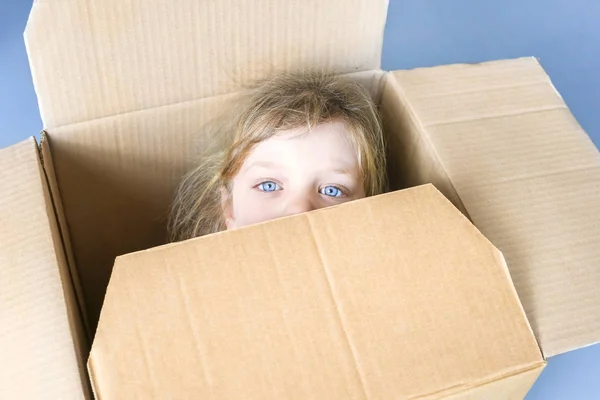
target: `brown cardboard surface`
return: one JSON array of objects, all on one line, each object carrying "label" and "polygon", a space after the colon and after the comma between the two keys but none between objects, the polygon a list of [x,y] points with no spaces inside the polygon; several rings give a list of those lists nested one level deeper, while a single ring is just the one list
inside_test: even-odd
[{"label": "brown cardboard surface", "polygon": [[[68,228],[80,278],[91,328],[94,332],[115,256],[163,244],[166,240],[165,222],[172,194],[183,173],[197,162],[198,158],[215,148],[215,137],[210,136],[211,130],[204,129],[211,119],[231,106],[235,95],[225,95],[125,114],[48,130],[57,182],[66,216],[65,224]],[[369,88],[374,96],[378,96],[381,71],[350,74]]]},{"label": "brown cardboard surface", "polygon": [[600,341],[600,195],[600,154],[568,109],[537,61],[530,58],[471,65],[459,65],[394,72],[394,76],[418,119],[421,131],[433,145],[442,165],[474,223],[504,253],[519,295],[545,356],[551,356]]},{"label": "brown cardboard surface", "polygon": [[[366,399],[431,398],[494,382],[543,366],[543,359],[515,291],[501,253],[430,184],[313,212],[118,257],[114,267],[88,366],[98,398],[174,398],[253,399],[285,398],[294,399]],[[513,393],[524,393],[524,379],[507,379],[507,386],[514,382]]]},{"label": "brown cardboard surface", "polygon": [[45,129],[118,114],[178,103],[235,91],[245,84],[276,71],[295,69],[302,67],[332,70],[341,73],[379,69],[388,0],[323,1],[317,0],[294,1],[262,0],[188,0],[175,2],[158,0],[115,0],[93,1],[71,0],[36,0],[33,5],[25,34],[32,75]]},{"label": "brown cardboard surface", "polygon": [[0,399],[38,399],[42,398],[73,399],[87,398],[89,394],[84,362],[88,349],[75,298],[50,195],[34,139],[0,150],[0,246],[0,363]]}]

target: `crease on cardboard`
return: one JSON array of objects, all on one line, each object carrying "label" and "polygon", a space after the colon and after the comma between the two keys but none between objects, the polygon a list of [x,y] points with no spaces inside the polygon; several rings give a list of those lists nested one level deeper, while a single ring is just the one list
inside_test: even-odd
[{"label": "crease on cardboard", "polygon": [[359,378],[361,388],[365,399],[369,400],[371,398],[367,392],[365,377],[357,357],[355,346],[354,346],[346,328],[342,314],[339,307],[339,303],[334,291],[330,274],[318,241],[315,235],[314,227],[309,214],[305,215],[311,233],[310,236],[317,252],[330,295],[336,311],[336,314],[351,354],[356,372]]},{"label": "crease on cardboard", "polygon": [[[40,177],[46,203],[51,209],[47,211],[52,214],[47,216],[51,219],[50,226],[50,230],[58,234],[56,239],[52,234],[56,253],[62,252],[68,276],[66,278],[64,273],[59,273],[60,277],[61,285],[69,322],[69,328],[73,343],[74,351],[77,356],[78,367],[84,396],[90,399],[90,385],[89,378],[86,374],[85,361],[86,353],[89,353],[90,345],[89,333],[87,324],[79,302],[79,294],[74,279],[68,252],[66,248],[61,226],[61,216],[58,211],[56,199],[53,193],[53,186],[55,183],[51,163],[51,159],[45,158],[50,167],[48,169],[44,163],[44,159],[42,149],[43,143],[40,141],[39,146],[34,138],[33,141],[38,159],[38,166],[40,170]],[[60,265],[59,256],[56,254],[58,264]],[[42,142],[45,136],[42,133]],[[74,304],[75,310],[72,309]],[[69,300],[71,297],[73,301]]]},{"label": "crease on cardboard", "polygon": [[[141,328],[137,318],[132,318],[134,326],[134,330],[136,337],[136,341],[141,344],[142,353],[143,359],[143,364],[146,368],[147,375],[155,393],[157,392],[157,387],[156,385],[157,379],[150,361],[153,358],[149,356],[149,348],[148,344],[146,340],[144,340],[145,335],[142,334],[143,330]],[[134,297],[133,292],[130,288],[126,286],[127,289],[125,291],[129,296]],[[132,281],[129,279],[128,283]]]},{"label": "crease on cardboard", "polygon": [[482,188],[483,187],[515,182],[521,181],[532,180],[545,177],[554,177],[576,173],[581,172],[585,172],[597,170],[600,172],[600,165],[592,165],[586,166],[573,168],[569,168],[547,173],[531,174],[516,175],[505,179],[496,179],[492,181],[488,182],[478,183],[478,187]]},{"label": "crease on cardboard", "polygon": [[[508,61],[521,68],[523,64],[535,64],[539,71],[544,71],[536,57],[528,56],[524,56],[522,57],[499,59],[494,59],[487,61],[472,63],[458,63],[434,65],[399,70],[399,71],[412,73],[429,72],[435,69],[443,68],[452,72],[458,72],[457,78],[460,80],[466,76],[470,78],[476,76],[481,78],[482,74],[478,76],[476,69],[484,70],[487,68],[494,68]],[[537,83],[545,83],[547,78],[541,78],[537,75]],[[468,73],[460,77],[460,73],[467,71],[468,69]],[[484,76],[489,76],[489,70],[484,72]],[[532,76],[527,76],[526,80],[531,81]],[[500,87],[506,85],[497,85],[490,88]],[[419,96],[428,97],[420,92]],[[438,89],[442,89],[442,86],[436,85]],[[522,75],[516,78],[521,78],[525,75]],[[523,85],[528,87],[529,83]],[[451,93],[449,90],[444,93]],[[486,83],[491,82],[486,79]],[[425,80],[431,83],[429,79]],[[499,71],[494,71],[492,72],[496,73]],[[499,70],[505,69],[504,67]],[[519,85],[513,85],[516,87]]]},{"label": "crease on cardboard", "polygon": [[[528,114],[533,114],[542,112],[558,110],[563,109],[567,109],[566,105],[556,105],[558,106],[553,106],[535,107],[531,109],[522,111],[521,110],[512,112],[502,113],[493,113],[489,114],[476,118],[471,118],[449,119],[442,122],[434,122],[421,125],[425,128],[435,127],[456,124],[467,122],[484,120],[491,119],[496,119],[505,117],[516,116],[520,116]],[[477,91],[472,93],[478,93]]]},{"label": "crease on cardboard", "polygon": [[470,220],[472,220],[465,206],[456,189],[455,185],[450,176],[447,169],[438,153],[438,152],[433,143],[430,136],[423,125],[420,119],[418,118],[414,109],[408,100],[405,92],[396,78],[393,73],[389,74],[388,84],[392,85],[408,112],[410,118],[415,124],[420,134],[424,139],[431,150],[438,164],[441,166],[447,182],[449,183],[452,197],[460,204],[454,205]]},{"label": "crease on cardboard", "polygon": [[187,105],[205,102],[210,102],[224,100],[228,98],[234,98],[241,93],[239,92],[231,92],[205,97],[201,97],[193,99],[150,107],[133,110],[107,115],[89,120],[76,121],[71,123],[59,125],[48,129],[54,135],[66,128],[76,128],[79,126],[85,126],[91,123],[101,123],[104,121],[109,121],[123,117],[131,116],[147,112],[152,112],[171,108],[175,108]]},{"label": "crease on cardboard", "polygon": [[[50,130],[52,135],[60,134],[60,131],[67,128],[75,128],[79,126],[85,126],[92,122],[97,124],[102,122],[143,113],[181,107],[186,105],[199,104],[203,102],[223,102],[234,99],[245,91],[245,87],[240,90],[208,96],[204,96],[187,100],[132,110],[111,114],[88,120],[75,121],[71,123],[63,124],[48,128],[43,132],[46,136]],[[368,85],[364,85],[371,95],[375,104],[380,104],[385,82],[384,76],[388,72],[370,69],[341,74],[339,76],[355,80],[362,83],[364,78],[369,78],[370,81]]]},{"label": "crease on cardboard", "polygon": [[[479,93],[483,92],[492,91],[511,89],[516,89],[533,86],[544,85],[548,83],[546,80],[542,80],[538,81],[532,81],[524,83],[513,84],[509,85],[491,85],[486,87],[486,90],[482,91],[481,89],[470,89],[444,92],[440,94],[436,94],[418,93],[412,94],[410,95],[416,99],[423,100],[457,96],[458,95],[465,95]],[[400,70],[404,72],[412,71],[413,70]]]},{"label": "crease on cardboard", "polygon": [[[521,301],[506,261],[504,255],[501,250],[496,247],[490,242],[495,256],[498,263],[502,265],[502,268],[506,275],[515,298],[520,300],[517,302],[522,316],[525,321],[530,333],[531,337],[535,339],[534,341],[538,349],[540,358],[545,361],[545,358],[541,346],[537,339],[531,323],[528,318],[524,307]],[[480,232],[481,236],[485,238],[489,243],[489,240]]]},{"label": "crease on cardboard", "polygon": [[169,276],[170,274],[173,280],[177,282],[178,287],[185,314],[185,319],[194,341],[194,345],[202,366],[202,374],[210,387],[212,387],[214,380],[210,372],[205,354],[207,354],[201,350],[201,347],[206,347],[200,345],[202,339],[201,338],[194,326],[191,322],[189,317],[192,313],[190,306],[189,296],[184,283],[181,278],[181,276],[176,276],[173,271],[170,263],[165,262]]},{"label": "crease on cardboard", "polygon": [[91,340],[91,333],[87,316],[85,309],[85,302],[80,281],[76,267],[76,263],[70,242],[68,223],[63,209],[53,164],[47,132],[41,131],[41,140],[38,147],[42,169],[46,180],[50,197],[52,204],[62,248],[65,255],[68,269],[70,282],[75,291],[77,307],[83,323],[86,343],[89,348]]},{"label": "crease on cardboard", "polygon": [[476,388],[482,387],[491,383],[498,382],[507,378],[534,371],[540,368],[545,368],[546,362],[542,360],[542,362],[534,364],[530,366],[502,374],[486,380],[471,384],[465,383],[455,385],[436,391],[410,397],[406,400],[427,400],[431,398],[440,396],[445,397],[455,395],[469,391]]},{"label": "crease on cardboard", "polygon": [[381,70],[371,70],[348,74],[344,74],[340,76],[354,77],[353,76],[357,77],[361,74],[366,74],[372,73],[373,75],[368,85],[367,89],[371,95],[374,102],[377,108],[380,109],[384,95],[384,91],[387,79],[388,72]]}]

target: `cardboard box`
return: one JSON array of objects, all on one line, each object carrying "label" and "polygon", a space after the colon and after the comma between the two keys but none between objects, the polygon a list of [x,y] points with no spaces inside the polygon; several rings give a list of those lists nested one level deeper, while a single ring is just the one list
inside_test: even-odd
[{"label": "cardboard box", "polygon": [[328,399],[467,398],[482,390],[486,399],[523,398],[545,364],[500,252],[431,184],[248,227],[119,257],[114,268],[88,364],[96,394],[101,398],[152,398],[287,399]]},{"label": "cardboard box", "polygon": [[[14,178],[30,192],[41,217],[33,220],[23,213],[10,214],[12,231],[26,238],[39,230],[64,246],[43,247],[43,268],[62,280],[62,293],[54,287],[52,309],[61,325],[61,351],[80,356],[80,363],[48,351],[32,357],[24,333],[39,340],[41,348],[55,348],[53,321],[45,321],[39,308],[32,311],[40,323],[12,330],[2,345],[16,341],[22,350],[18,355],[36,368],[50,362],[62,365],[69,383],[37,372],[25,379],[84,397],[85,383],[72,392],[87,353],[73,327],[86,324],[93,335],[110,277],[109,290],[89,365],[97,397],[157,397],[165,391],[185,397],[244,398],[522,398],[544,365],[529,328],[530,323],[544,358],[597,342],[600,337],[600,247],[600,156],[534,58],[389,72],[380,71],[380,56],[387,1],[322,2],[238,1],[43,1],[34,2],[25,37],[45,132],[41,148],[52,197],[42,195],[48,184],[34,175],[18,178],[2,175],[10,187]],[[245,84],[271,72],[306,67],[324,68],[353,76],[368,87],[381,107],[389,142],[390,175],[395,188],[418,187],[300,216],[120,257],[111,278],[114,257],[164,244],[165,211],[178,180],[210,138],[198,137],[198,129]],[[21,289],[18,272],[31,261],[10,256],[21,255],[24,241],[1,242],[12,266],[6,285],[35,303],[36,291]],[[259,255],[250,249],[270,250],[263,238],[278,240],[288,267],[271,257],[261,275],[236,276],[233,272],[248,271]],[[512,282],[497,251],[454,209],[427,183],[432,183],[505,255]],[[360,248],[375,250],[371,275],[363,268],[346,269],[344,262],[362,260]],[[17,170],[24,161],[13,147],[0,153],[1,162]],[[314,225],[324,229],[345,227],[344,237],[310,231]],[[233,247],[237,250],[218,261],[211,250]],[[73,291],[84,314],[78,322],[70,296]],[[2,192],[9,210],[25,203]],[[288,248],[281,239],[288,228],[297,234]],[[195,277],[207,277],[202,290],[190,284]],[[19,393],[23,385],[6,385],[7,394]],[[236,290],[249,296],[247,303],[231,295]],[[203,259],[220,269],[194,264]],[[61,233],[48,227],[54,217]],[[442,219],[428,220],[426,209]],[[513,282],[528,320],[516,300]],[[420,237],[417,248],[405,246]],[[423,234],[438,239],[424,243]],[[408,260],[400,250],[413,250]],[[2,380],[14,382],[4,370]],[[415,276],[414,288],[406,281]]]}]

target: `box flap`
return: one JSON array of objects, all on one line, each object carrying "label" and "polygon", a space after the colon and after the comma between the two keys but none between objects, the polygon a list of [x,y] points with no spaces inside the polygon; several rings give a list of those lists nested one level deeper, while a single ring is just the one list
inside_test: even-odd
[{"label": "box flap", "polygon": [[600,196],[600,154],[590,139],[577,122],[537,61],[533,57],[471,65],[455,65],[393,72],[398,83],[420,124],[420,128],[432,143],[465,208],[477,227],[504,253],[519,295],[545,356],[551,356],[600,341]]},{"label": "box flap", "polygon": [[25,142],[0,150],[0,248],[0,359],[0,399],[31,398],[81,399],[90,397],[84,365],[87,346],[64,255],[53,207],[39,157],[36,141],[32,138]]},{"label": "box flap", "polygon": [[544,362],[501,255],[458,210],[430,184],[240,229],[224,232],[119,257],[113,271],[88,365],[97,395],[102,398],[181,398],[192,392],[199,398],[228,399],[361,399],[436,398],[536,368]]},{"label": "box flap", "polygon": [[34,3],[25,33],[27,51],[44,127],[48,128],[230,92],[273,72],[303,68],[323,68],[341,73],[379,69],[388,0],[321,1],[317,0],[292,1],[278,0],[188,0],[182,1],[140,0],[39,0]]}]

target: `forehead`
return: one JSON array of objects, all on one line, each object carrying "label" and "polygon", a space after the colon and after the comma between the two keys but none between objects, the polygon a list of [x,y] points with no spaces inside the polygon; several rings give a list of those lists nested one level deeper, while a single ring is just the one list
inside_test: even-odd
[{"label": "forehead", "polygon": [[254,162],[275,160],[286,163],[297,162],[327,164],[343,164],[350,167],[357,163],[357,152],[351,141],[351,134],[343,123],[336,121],[317,125],[309,131],[299,129],[284,131],[258,144],[249,155],[244,164],[249,164]]}]

